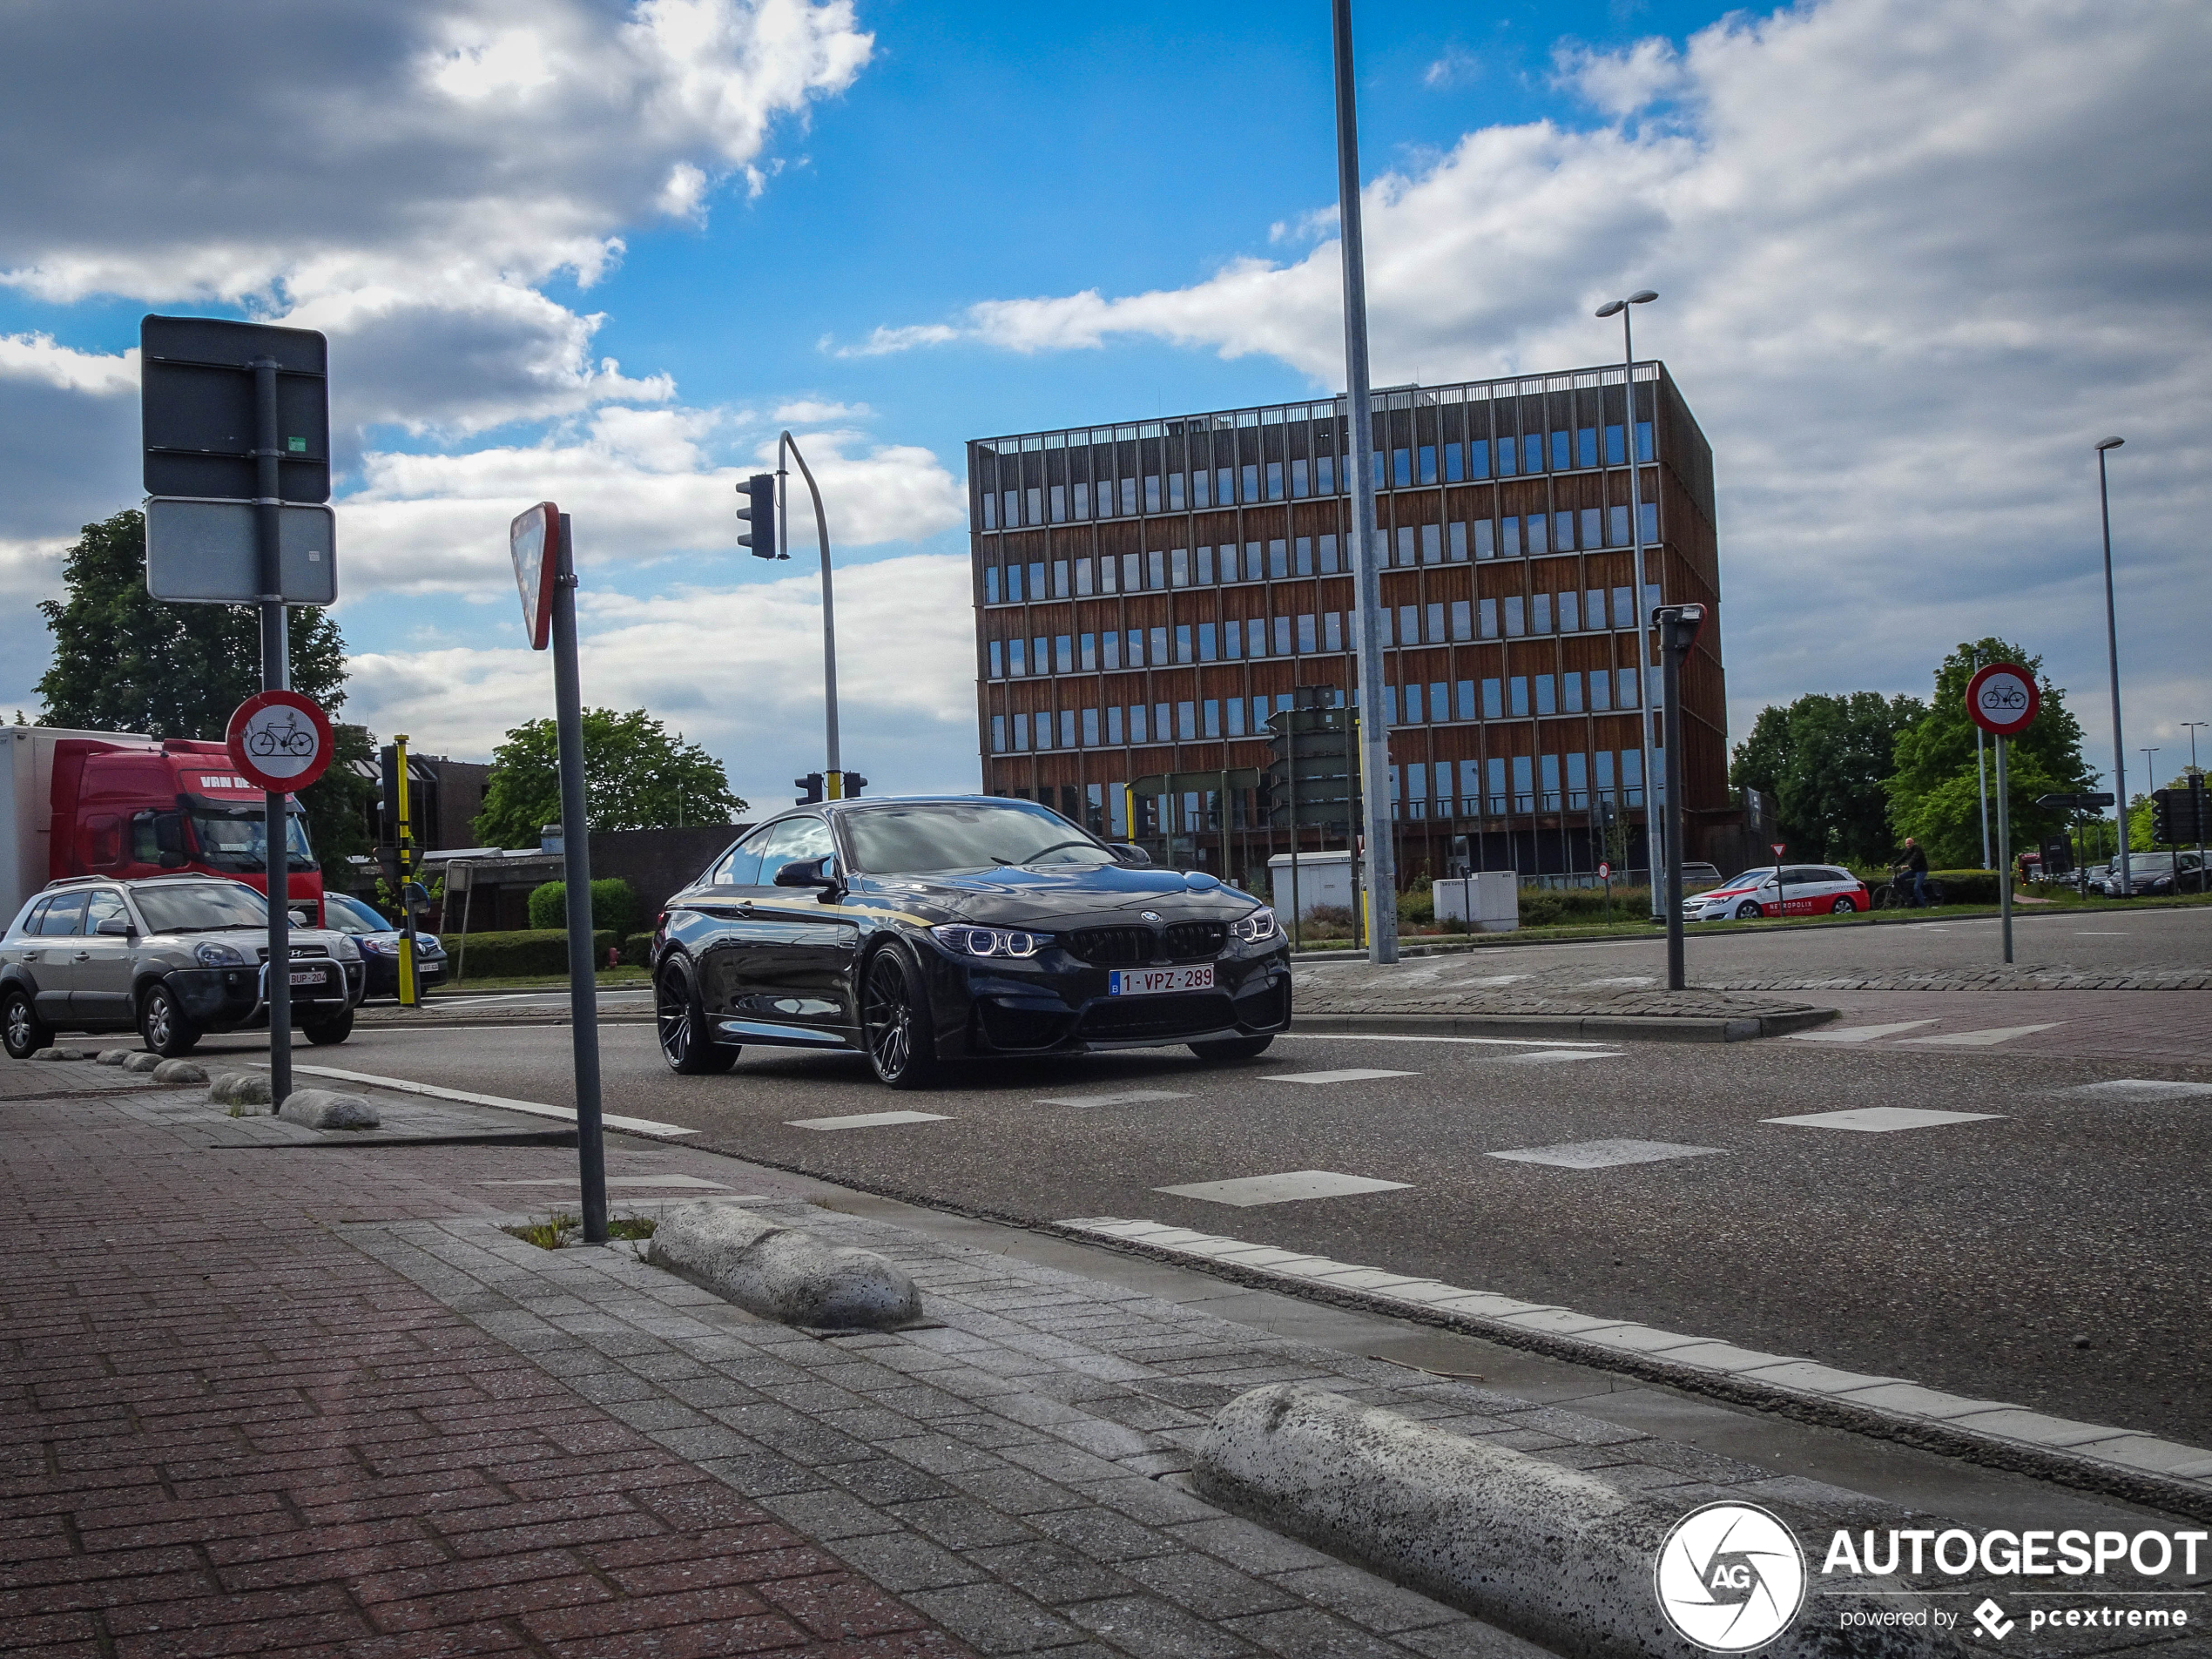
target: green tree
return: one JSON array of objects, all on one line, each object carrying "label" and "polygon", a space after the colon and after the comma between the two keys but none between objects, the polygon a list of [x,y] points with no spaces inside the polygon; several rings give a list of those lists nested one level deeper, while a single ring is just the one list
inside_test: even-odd
[{"label": "green tree", "polygon": [[[589,708],[583,714],[588,828],[598,832],[732,821],[748,804],[731,792],[722,764],[640,709],[625,712]],[[473,830],[481,844],[507,846],[536,846],[543,826],[562,821],[556,722],[543,718],[512,729],[494,755],[483,807]]]},{"label": "green tree", "polygon": [[1882,861],[1888,854],[1891,837],[1882,781],[1892,769],[1897,735],[1926,711],[1917,698],[1863,691],[1840,695],[1808,694],[1784,706],[1763,708],[1750,735],[1734,752],[1730,779],[1735,786],[1757,788],[1775,801],[1779,838],[1797,857],[1865,864]]},{"label": "green tree", "polygon": [[[2041,709],[2027,731],[2008,742],[2008,788],[2011,836],[2015,851],[2032,848],[2065,826],[2065,818],[2033,805],[2043,793],[2086,792],[2094,779],[2081,754],[2082,730],[2064,703],[2064,693],[2040,674],[2041,660],[2016,644],[1992,637],[1959,645],[1936,669],[1934,695],[1925,711],[1896,738],[1896,770],[1885,781],[1891,825],[1898,836],[1913,835],[1938,867],[1970,867],[1980,862],[1980,795],[1973,725],[1966,711],[1966,690],[1979,662],[2016,662],[2038,678]],[[1986,758],[1994,847],[1995,765],[1993,752]]]},{"label": "green tree", "polygon": [[[64,560],[65,597],[39,604],[53,639],[53,659],[37,686],[44,705],[38,725],[220,742],[236,706],[261,688],[259,617],[253,607],[165,604],[146,592],[144,515],[129,509],[85,527]],[[327,874],[335,877],[346,855],[367,849],[361,802],[372,790],[345,765],[368,753],[360,728],[341,728],[335,760],[323,780],[300,793],[313,843]],[[334,717],[347,698],[344,641],[335,622],[320,607],[293,607],[288,623],[290,685]]]}]

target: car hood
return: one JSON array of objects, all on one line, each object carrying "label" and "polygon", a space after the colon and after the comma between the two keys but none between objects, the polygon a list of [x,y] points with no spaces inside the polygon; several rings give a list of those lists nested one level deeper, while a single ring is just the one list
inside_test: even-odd
[{"label": "car hood", "polygon": [[1249,913],[1259,901],[1204,873],[1186,873],[1159,867],[1111,867],[1081,868],[1008,867],[986,871],[855,878],[851,895],[854,900],[886,902],[930,923],[960,921],[1049,931],[1089,923],[1104,924],[1136,920],[1136,913],[1153,908],[1165,920],[1230,920]]}]

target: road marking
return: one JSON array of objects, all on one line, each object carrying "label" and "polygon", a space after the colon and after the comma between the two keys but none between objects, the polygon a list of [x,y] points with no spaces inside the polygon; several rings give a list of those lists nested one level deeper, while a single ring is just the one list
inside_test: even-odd
[{"label": "road marking", "polygon": [[2006,1115],[1952,1112],[1925,1109],[1884,1106],[1764,1119],[1765,1123],[1879,1133],[1946,1124],[2001,1119]]},{"label": "road marking", "polygon": [[1890,1023],[1827,1028],[1785,1034],[1786,1040],[1810,1042],[1854,1043],[1867,1042],[1935,1022],[1932,1018]]},{"label": "road marking", "polygon": [[[556,1022],[523,1021],[476,1024],[446,1023],[402,1025],[377,1022],[358,1026],[356,1035],[364,1035],[394,1033],[420,1034],[452,1031],[472,1032],[496,1030],[515,1032],[570,1029],[570,1022],[564,1019]],[[601,1018],[595,1022],[599,1028],[651,1028],[655,1023],[652,1020]]]},{"label": "road marking", "polygon": [[1631,975],[1595,979],[1585,981],[1578,988],[1642,988],[1654,986],[1659,982],[1656,977]]},{"label": "road marking", "polygon": [[1366,1069],[1348,1069],[1335,1070],[1267,1076],[1261,1080],[1318,1085],[1383,1079],[1418,1075],[1409,1071]]},{"label": "road marking", "polygon": [[1189,1093],[1161,1090],[1132,1090],[1116,1093],[1083,1096],[1055,1096],[1036,1097],[1037,1103],[1083,1109],[1170,1101],[1190,1098]]},{"label": "road marking", "polygon": [[1519,1039],[1386,1033],[1319,1033],[1294,1031],[1278,1034],[1277,1040],[1305,1040],[1320,1042],[1366,1041],[1381,1042],[1449,1043],[1546,1049],[1581,1049],[1592,1046],[1588,1040]]},{"label": "road marking", "polygon": [[786,1121],[788,1126],[825,1131],[840,1130],[951,1120],[944,1115],[907,1110],[894,1110],[883,1112]]},{"label": "road marking", "polygon": [[1622,1052],[1615,1050],[1551,1050],[1499,1057],[1495,1063],[1528,1066],[1551,1064],[1579,1061],[1626,1057]]},{"label": "road marking", "polygon": [[1725,1154],[1726,1149],[1629,1139],[1610,1139],[1487,1153],[1491,1158],[1572,1169],[1594,1169],[1668,1160],[1680,1157]]},{"label": "road marking", "polygon": [[1903,1040],[1899,1046],[1993,1046],[2018,1037],[2051,1028],[2066,1022],[2056,1022],[2006,1028],[1996,1028]]},{"label": "road marking", "polygon": [[[666,1176],[608,1176],[604,1177],[607,1187],[670,1187],[708,1189],[718,1191],[729,1191],[727,1185],[689,1175],[674,1174]],[[486,1180],[475,1183],[478,1186],[573,1187],[577,1185],[577,1178],[570,1177],[556,1178],[516,1178]]]},{"label": "road marking", "polygon": [[1156,1188],[1154,1191],[1237,1207],[1249,1207],[1285,1202],[1339,1197],[1408,1188],[1408,1184],[1321,1170],[1299,1170],[1258,1177]]},{"label": "road marking", "polygon": [[[295,1063],[292,1070],[300,1074],[366,1084],[396,1091],[474,1104],[575,1123],[577,1115],[574,1109],[428,1085],[409,1080]],[[602,1123],[608,1128],[663,1136],[692,1136],[701,1132],[695,1129],[657,1121],[602,1113]],[[267,1069],[266,1061],[251,1062],[256,1069]]]},{"label": "road marking", "polygon": [[2074,936],[2111,937],[2127,937],[2131,935],[2123,932],[2096,931],[2089,930],[2074,930]]},{"label": "road marking", "polygon": [[2182,1081],[2131,1079],[2116,1079],[2082,1086],[2067,1092],[2087,1096],[2148,1099],[2167,1099],[2212,1096],[2212,1084]]}]

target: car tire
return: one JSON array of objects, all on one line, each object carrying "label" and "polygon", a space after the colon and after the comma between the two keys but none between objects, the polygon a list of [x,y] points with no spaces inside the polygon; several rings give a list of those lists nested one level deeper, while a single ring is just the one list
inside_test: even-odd
[{"label": "car tire", "polygon": [[1735,920],[1759,919],[1765,914],[1757,900],[1746,900],[1738,904],[1734,913]]},{"label": "car tire", "polygon": [[655,979],[656,1024],[659,1049],[667,1069],[679,1075],[696,1076],[725,1073],[734,1065],[740,1053],[737,1047],[717,1044],[709,1035],[704,1010],[689,965],[680,959],[670,961]]},{"label": "car tire", "polygon": [[1273,1040],[1272,1034],[1192,1043],[1187,1046],[1200,1061],[1211,1064],[1235,1062],[1256,1058],[1268,1049]]},{"label": "car tire", "polygon": [[934,1025],[926,990],[918,969],[905,952],[894,945],[886,945],[870,957],[862,974],[860,1003],[862,1040],[872,1068],[879,1081],[894,1089],[922,1089],[935,1082],[940,1068],[934,1048]]},{"label": "car tire", "polygon": [[1858,908],[1855,900],[1849,896],[1841,896],[1837,899],[1831,906],[1831,914],[1855,914]]},{"label": "car tire", "polygon": [[188,1054],[198,1043],[202,1034],[185,1018],[174,996],[165,986],[156,985],[149,988],[141,1000],[138,1028],[146,1048],[165,1058],[179,1057]]},{"label": "car tire", "polygon": [[22,1061],[53,1043],[54,1031],[38,1016],[31,995],[19,987],[10,987],[0,995],[0,1044],[10,1056]]},{"label": "car tire", "polygon": [[329,1046],[344,1042],[350,1035],[354,1026],[354,1010],[349,1007],[336,1015],[301,1024],[300,1029],[313,1044]]}]

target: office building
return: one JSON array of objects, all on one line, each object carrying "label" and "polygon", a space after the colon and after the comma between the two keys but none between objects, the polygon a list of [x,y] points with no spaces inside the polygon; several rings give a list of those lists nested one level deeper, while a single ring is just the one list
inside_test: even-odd
[{"label": "office building", "polygon": [[[1155,859],[1260,886],[1269,853],[1290,849],[1241,772],[1270,764],[1265,719],[1294,699],[1356,702],[1346,408],[1341,399],[976,440],[968,453],[982,784],[987,792],[1042,800],[1103,835],[1142,842]],[[1622,368],[1377,392],[1366,460],[1376,478],[1393,798],[1401,881],[1445,874],[1457,844],[1474,867],[1560,878],[1645,862],[1642,708],[1658,703],[1659,668],[1639,673],[1636,632],[1657,603],[1719,601],[1710,448],[1663,365],[1642,364],[1629,420]],[[1735,820],[1726,784],[1724,692],[1716,608],[1683,672],[1686,853],[1699,857],[1704,834]],[[1639,458],[1646,592],[1635,592],[1629,455]],[[1344,846],[1344,828],[1305,830],[1301,847]],[[1622,827],[1602,832],[1608,802]]]}]

